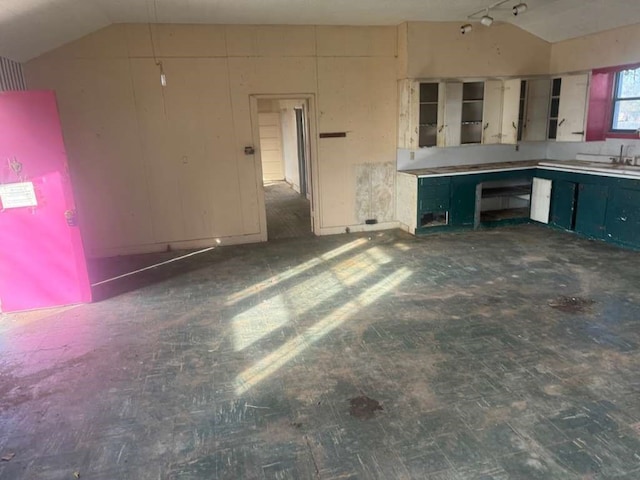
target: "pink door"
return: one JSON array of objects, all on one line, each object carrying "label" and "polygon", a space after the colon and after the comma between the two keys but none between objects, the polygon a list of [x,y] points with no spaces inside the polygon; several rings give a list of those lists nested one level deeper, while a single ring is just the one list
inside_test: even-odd
[{"label": "pink door", "polygon": [[7,312],[87,302],[91,301],[91,293],[80,232],[76,222],[75,207],[55,96],[51,91],[0,92],[0,311]]}]

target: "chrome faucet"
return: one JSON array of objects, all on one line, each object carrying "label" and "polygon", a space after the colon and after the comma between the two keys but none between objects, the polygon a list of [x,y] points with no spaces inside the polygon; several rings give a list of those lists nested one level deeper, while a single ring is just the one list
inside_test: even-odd
[{"label": "chrome faucet", "polygon": [[624,145],[621,145],[620,149],[620,153],[618,156],[614,156],[608,157],[614,165],[640,166],[640,155],[633,156],[624,156]]},{"label": "chrome faucet", "polygon": [[610,158],[614,164],[622,164],[624,163],[623,156],[624,145],[621,145],[620,148],[620,153],[618,157],[610,157]]}]

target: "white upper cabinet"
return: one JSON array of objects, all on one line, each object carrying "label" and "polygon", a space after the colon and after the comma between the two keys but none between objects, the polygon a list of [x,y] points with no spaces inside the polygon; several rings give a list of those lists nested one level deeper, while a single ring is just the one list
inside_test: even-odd
[{"label": "white upper cabinet", "polygon": [[481,144],[515,144],[521,141],[528,142],[552,140],[563,141],[584,141],[584,136],[589,78],[588,74],[572,74],[553,78],[541,78],[491,79],[476,81],[455,80],[443,81],[419,81],[406,79],[399,82],[399,101],[398,144],[399,148],[440,147]]},{"label": "white upper cabinet", "polygon": [[473,82],[463,82],[462,100],[461,133],[461,144],[480,144],[482,141],[482,125],[483,125],[485,82],[479,81]]},{"label": "white upper cabinet", "polygon": [[398,147],[401,148],[413,149],[418,147],[419,121],[419,83],[408,79],[405,79],[398,82],[398,95],[399,107],[398,130]]},{"label": "white upper cabinet", "polygon": [[502,142],[502,119],[503,97],[503,84],[502,80],[488,80],[484,82],[484,108],[482,130],[482,144],[497,144]]},{"label": "white upper cabinet", "polygon": [[577,74],[575,75],[566,75],[561,77],[561,82],[556,141],[583,141],[585,130],[586,107],[589,79],[588,74]]},{"label": "white upper cabinet", "polygon": [[522,130],[522,141],[545,141],[547,138],[547,125],[549,117],[549,108],[550,102],[551,84],[548,78],[526,80],[527,84],[526,105],[524,115],[524,124]]},{"label": "white upper cabinet", "polygon": [[440,84],[436,82],[419,83],[419,147],[429,147],[436,146],[437,142],[437,132],[438,126],[442,121],[442,115],[440,105]]},{"label": "white upper cabinet", "polygon": [[438,124],[438,133],[437,146],[455,146],[461,144],[461,134],[463,99],[463,83],[446,82],[439,85],[442,90],[442,104],[444,109],[443,116],[443,122]]},{"label": "white upper cabinet", "polygon": [[503,106],[502,113],[501,134],[501,143],[510,144],[516,144],[518,140],[519,119],[521,108],[521,89],[522,79],[512,79],[504,81]]}]

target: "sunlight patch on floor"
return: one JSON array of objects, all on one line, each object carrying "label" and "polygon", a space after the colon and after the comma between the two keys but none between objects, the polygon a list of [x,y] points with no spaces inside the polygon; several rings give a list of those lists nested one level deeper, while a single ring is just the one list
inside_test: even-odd
[{"label": "sunlight patch on floor", "polygon": [[293,316],[301,316],[343,290],[345,286],[351,286],[372,274],[383,264],[389,263],[392,259],[381,251],[380,247],[375,247],[344,260],[330,269],[294,286],[285,292],[270,298],[247,310],[235,316],[232,322],[234,345],[235,351],[241,351],[289,322]]},{"label": "sunlight patch on floor", "polygon": [[345,322],[356,313],[360,311],[397,287],[413,273],[405,267],[391,274],[363,292],[355,299],[341,306],[309,328],[305,332],[290,340],[273,352],[236,377],[235,386],[236,395],[241,395],[274,373],[299,354]]},{"label": "sunlight patch on floor", "polygon": [[234,317],[233,322],[233,331],[234,351],[241,351],[275,330],[284,326],[290,321],[289,313],[282,295],[278,295]]},{"label": "sunlight patch on floor", "polygon": [[241,291],[229,296],[225,305],[230,306],[249,297],[274,286],[284,281],[294,277],[319,265],[365,244],[368,240],[361,238],[356,240],[303,263],[291,269],[273,276],[263,281],[257,283]]}]

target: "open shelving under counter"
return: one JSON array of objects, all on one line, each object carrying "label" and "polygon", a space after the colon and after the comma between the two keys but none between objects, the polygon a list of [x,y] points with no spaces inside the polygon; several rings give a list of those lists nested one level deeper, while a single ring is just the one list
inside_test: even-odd
[{"label": "open shelving under counter", "polygon": [[475,224],[500,221],[513,219],[528,218],[530,208],[532,184],[532,178],[527,178],[497,181],[489,181],[478,184],[476,214],[477,218]]}]

